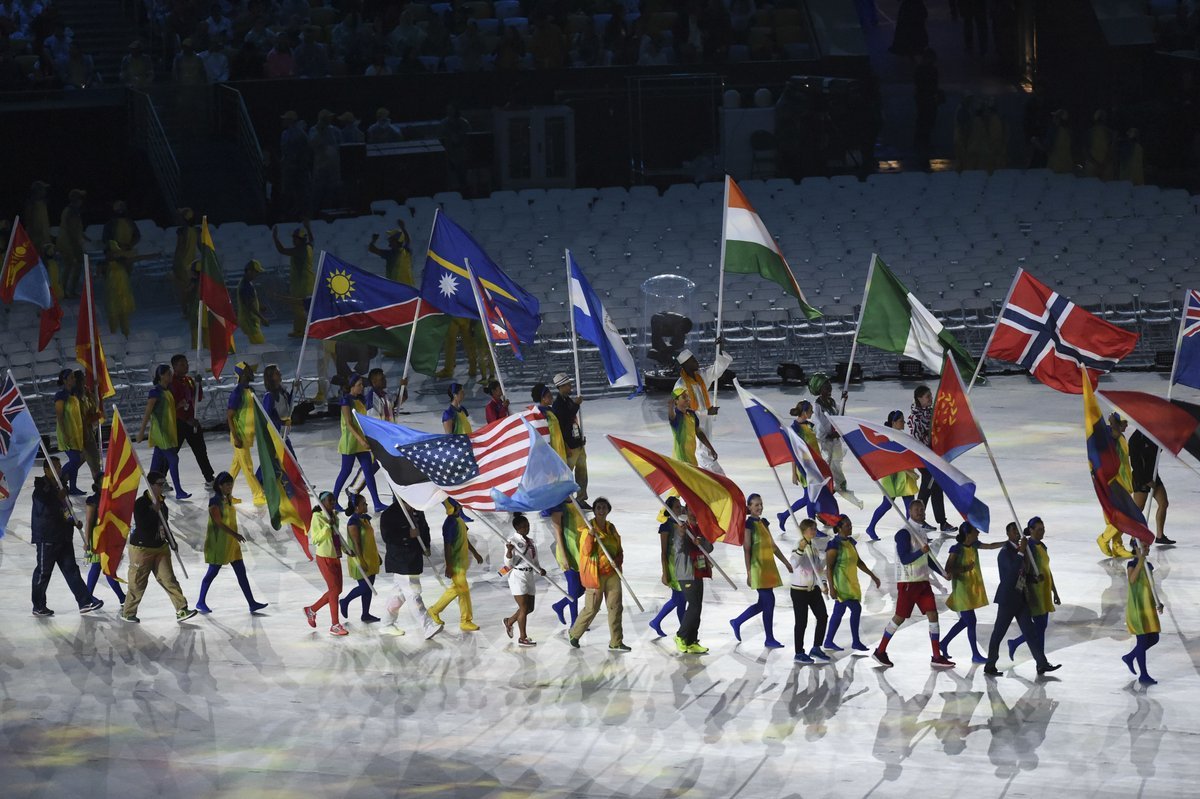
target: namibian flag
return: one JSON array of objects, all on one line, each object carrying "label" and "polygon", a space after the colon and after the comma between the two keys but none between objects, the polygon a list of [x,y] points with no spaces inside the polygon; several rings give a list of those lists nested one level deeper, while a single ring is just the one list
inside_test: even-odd
[{"label": "namibian flag", "polygon": [[1147,527],[1145,517],[1119,479],[1121,461],[1117,442],[1096,401],[1087,367],[1081,367],[1081,375],[1087,450],[1094,490],[1101,505],[1106,521],[1122,533],[1134,536],[1146,544],[1154,543],[1155,536]]},{"label": "namibian flag", "polygon": [[710,541],[718,541],[737,546],[743,545],[745,531],[746,499],[740,488],[729,478],[690,464],[661,455],[649,449],[609,435],[608,440],[659,497],[664,496],[673,490],[678,494],[695,518],[703,535]]},{"label": "namibian flag", "polygon": [[289,523],[297,540],[308,559],[313,560],[308,544],[307,525],[312,515],[311,499],[297,460],[288,448],[267,416],[257,396],[255,396],[255,439],[261,474],[261,482],[266,499],[272,528],[278,531],[284,522]]},{"label": "namibian flag", "polygon": [[236,315],[224,279],[223,273],[207,223],[207,217],[203,217],[199,245],[199,260],[201,267],[199,283],[199,301],[208,311],[208,344],[210,351],[212,373],[216,378],[220,376],[230,353],[234,351],[233,333],[236,328]]},{"label": "namibian flag", "polygon": [[842,436],[845,443],[871,478],[877,481],[885,477],[907,469],[928,469],[936,483],[959,512],[980,531],[987,532],[990,524],[989,507],[976,497],[976,484],[950,463],[906,433],[860,419],[844,416],[831,416],[830,420]]},{"label": "namibian flag", "polygon": [[436,370],[438,357],[444,344],[447,318],[427,301],[423,303],[418,289],[385,278],[344,261],[326,252],[321,254],[321,266],[312,298],[311,319],[307,335],[317,339],[334,339],[404,351],[408,346],[409,335],[417,321],[411,366],[417,371],[431,376]]},{"label": "namibian flag", "polygon": [[143,472],[118,409],[114,408],[97,515],[98,520],[93,533],[92,548],[99,555],[103,573],[109,577],[116,577],[129,535],[139,486]]},{"label": "namibian flag", "polygon": [[757,274],[777,284],[797,299],[806,317],[815,320],[823,315],[808,303],[778,245],[767,230],[762,221],[732,178],[726,176],[726,199],[723,221],[723,234],[724,270],[731,273]]}]

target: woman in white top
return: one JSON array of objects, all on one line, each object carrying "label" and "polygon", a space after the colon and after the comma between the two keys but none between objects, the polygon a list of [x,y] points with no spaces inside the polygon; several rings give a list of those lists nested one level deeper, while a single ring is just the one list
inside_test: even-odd
[{"label": "woman in white top", "polygon": [[514,623],[519,627],[519,646],[531,647],[537,644],[527,636],[526,621],[529,614],[533,612],[535,600],[535,572],[545,577],[546,572],[540,565],[535,544],[529,536],[529,522],[523,514],[515,513],[511,523],[516,534],[506,542],[505,564],[510,570],[508,574],[509,586],[517,605],[517,610],[513,615],[503,620],[507,634],[512,639]]},{"label": "woman in white top", "polygon": [[[795,662],[819,665],[829,661],[829,656],[819,647],[825,634],[828,615],[822,593],[828,591],[821,578],[820,554],[814,540],[817,533],[817,523],[810,518],[800,522],[801,538],[797,546],[790,554],[790,563],[792,567],[790,592],[795,618],[794,636],[795,640]],[[816,621],[813,647],[806,653],[803,645],[810,609]]]}]

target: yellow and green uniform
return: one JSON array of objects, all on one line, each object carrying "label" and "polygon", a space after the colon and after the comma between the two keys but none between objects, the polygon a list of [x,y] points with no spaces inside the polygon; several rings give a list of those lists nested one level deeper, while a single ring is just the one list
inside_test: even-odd
[{"label": "yellow and green uniform", "polygon": [[837,535],[827,544],[827,550],[833,550],[838,553],[832,570],[833,584],[839,601],[861,601],[862,594],[857,575],[859,559],[854,541]]},{"label": "yellow and green uniform", "polygon": [[451,571],[457,574],[465,574],[469,566],[470,556],[467,532],[467,524],[457,512],[455,515],[448,517],[443,527],[443,539],[447,561],[451,567]]},{"label": "yellow and green uniform", "polygon": [[1056,611],[1053,601],[1053,577],[1050,567],[1050,561],[1047,549],[1044,544],[1031,538],[1027,538],[1033,560],[1042,579],[1032,583],[1029,597],[1030,613],[1032,617]]},{"label": "yellow and green uniform", "polygon": [[289,275],[290,280],[289,289],[293,312],[293,333],[302,336],[308,320],[304,300],[312,295],[314,289],[315,275],[313,268],[312,249],[311,245],[305,244],[297,247],[297,251],[289,257],[290,266]]},{"label": "yellow and green uniform", "polygon": [[105,291],[110,333],[122,332],[127,336],[129,332],[129,317],[133,314],[135,307],[130,279],[130,275],[137,238],[132,222],[121,216],[111,221],[108,228],[108,237],[106,241]]},{"label": "yellow and green uniform", "polygon": [[699,465],[696,458],[697,434],[699,423],[697,414],[691,409],[682,410],[676,409],[673,417],[670,421],[673,438],[673,458],[694,465]]},{"label": "yellow and green uniform", "polygon": [[[189,224],[179,227],[172,265],[173,280],[181,305],[187,301],[188,286],[191,279],[191,268],[193,263],[197,258],[198,232],[195,226]],[[188,308],[184,307],[185,313]]]},{"label": "yellow and green uniform", "polygon": [[450,404],[443,413],[442,422],[453,421],[451,434],[470,434],[473,430],[471,423],[468,417],[468,413],[467,408]]},{"label": "yellow and green uniform", "polygon": [[614,563],[609,561],[600,545],[601,542],[618,566],[622,559],[622,546],[619,534],[615,526],[610,522],[605,522],[603,529],[594,519],[590,526],[591,534],[582,537],[580,555],[580,581],[585,588],[600,589],[600,578],[615,572]]},{"label": "yellow and green uniform", "polygon": [[555,555],[556,561],[563,571],[578,571],[580,559],[580,541],[583,534],[588,528],[587,523],[575,508],[574,503],[567,503],[562,506],[562,531],[563,547],[556,547]]},{"label": "yellow and green uniform", "polygon": [[470,553],[466,522],[462,517],[461,510],[451,505],[448,499],[446,505],[448,514],[443,524],[443,541],[446,561],[451,573],[450,584],[439,599],[429,609],[430,614],[437,620],[441,612],[454,600],[458,601],[460,616],[460,623],[464,626],[471,625],[473,612],[469,585],[466,578],[469,563]]},{"label": "yellow and green uniform", "polygon": [[[251,452],[255,444],[254,398],[252,389],[238,385],[231,391],[227,406],[233,413],[230,429],[230,439],[233,446],[233,460],[229,473],[233,478],[244,472],[245,479],[251,489],[254,503],[258,505],[266,505],[266,498],[261,485],[256,478]],[[235,432],[242,442],[242,447],[236,446]]]},{"label": "yellow and green uniform", "polygon": [[407,246],[409,242],[408,234],[402,234],[398,246],[391,250],[385,261],[385,272],[387,279],[415,287],[412,272],[412,256]]},{"label": "yellow and green uniform", "polygon": [[204,548],[205,563],[212,565],[225,565],[243,559],[239,542],[212,519],[211,508],[218,508],[222,524],[235,531],[238,529],[236,514],[231,498],[227,498],[218,494],[213,496],[209,502],[210,514],[208,520]]},{"label": "yellow and green uniform", "polygon": [[237,318],[238,326],[246,336],[250,344],[261,344],[265,342],[265,337],[261,329],[261,307],[257,293],[252,281],[243,276],[239,284],[237,292]]},{"label": "yellow and green uniform", "polygon": [[60,269],[58,260],[55,256],[43,255],[42,260],[46,268],[51,291],[54,298],[61,300],[64,295]]},{"label": "yellow and green uniform", "polygon": [[957,612],[977,609],[989,604],[984,585],[977,549],[974,545],[955,544],[950,550],[950,554],[957,557],[957,569],[952,581],[951,595],[947,598],[947,607]]},{"label": "yellow and green uniform", "polygon": [[78,451],[83,449],[83,425],[81,407],[78,397],[64,389],[55,394],[55,404],[62,403],[62,417],[60,422],[56,422],[56,435],[58,449],[63,452],[72,451]]},{"label": "yellow and green uniform", "polygon": [[334,559],[341,558],[340,537],[338,533],[336,516],[326,512],[323,508],[319,508],[313,513],[308,532],[309,539],[314,556]]},{"label": "yellow and green uniform", "polygon": [[[1154,567],[1147,562],[1136,580],[1128,584],[1128,592],[1126,612],[1126,622],[1129,632],[1136,635],[1159,633],[1161,629],[1159,617],[1150,582],[1150,573]],[[1129,560],[1127,565],[1129,569],[1135,568],[1137,560]]]},{"label": "yellow and green uniform", "polygon": [[746,524],[746,533],[750,543],[749,580],[751,589],[769,589],[783,585],[775,561],[775,546],[767,521],[761,518],[747,517]]},{"label": "yellow and green uniform", "polygon": [[175,400],[171,391],[160,386],[155,386],[149,392],[148,397],[156,400],[150,416],[150,424],[149,441],[154,448],[165,450],[173,450],[179,446],[176,418]]},{"label": "yellow and green uniform", "polygon": [[550,405],[539,405],[535,407],[541,412],[548,425],[549,431],[549,442],[552,448],[559,456],[565,460],[567,456],[567,450],[564,438],[558,418]]},{"label": "yellow and green uniform", "polygon": [[914,496],[918,493],[919,485],[916,472],[912,470],[904,470],[885,477],[880,480],[881,486],[887,497],[894,499],[904,497]]},{"label": "yellow and green uniform", "polygon": [[[338,447],[338,452],[343,455],[353,455],[363,452],[369,451],[369,447],[362,445],[355,433],[362,437],[362,430],[356,418],[351,414],[348,421],[345,414],[340,414],[340,435]],[[366,407],[361,397],[343,395],[340,402],[342,408],[348,407],[353,412],[366,413]]]},{"label": "yellow and green uniform", "polygon": [[350,577],[355,580],[362,580],[378,574],[381,562],[374,531],[369,517],[364,515],[355,515],[350,518],[347,527],[358,526],[361,543],[360,550],[356,554],[356,558],[349,561],[349,569]]}]

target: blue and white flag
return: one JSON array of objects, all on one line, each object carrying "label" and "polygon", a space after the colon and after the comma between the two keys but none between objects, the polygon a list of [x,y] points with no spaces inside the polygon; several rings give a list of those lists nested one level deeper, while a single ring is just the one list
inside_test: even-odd
[{"label": "blue and white flag", "polygon": [[8,374],[0,384],[0,538],[6,532],[10,517],[22,488],[32,468],[39,445],[39,436],[36,426],[12,377]]},{"label": "blue and white flag", "polygon": [[628,348],[612,320],[568,250],[566,256],[570,273],[570,295],[576,334],[598,347],[609,384],[614,387],[642,387],[641,375]]},{"label": "blue and white flag", "polygon": [[507,494],[496,489],[491,491],[496,510],[510,512],[527,512],[544,511],[557,507],[580,489],[574,479],[573,471],[527,420],[523,423],[529,438],[529,455],[519,483],[515,490]]}]

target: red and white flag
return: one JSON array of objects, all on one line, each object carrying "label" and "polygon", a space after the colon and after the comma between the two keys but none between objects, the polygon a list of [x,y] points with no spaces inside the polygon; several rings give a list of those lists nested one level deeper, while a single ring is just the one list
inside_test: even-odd
[{"label": "red and white flag", "polygon": [[984,441],[984,436],[973,413],[956,361],[947,351],[933,408],[931,431],[931,449],[949,462]]}]

